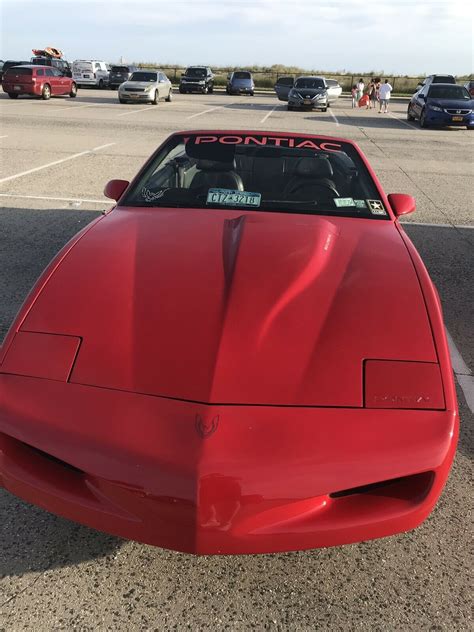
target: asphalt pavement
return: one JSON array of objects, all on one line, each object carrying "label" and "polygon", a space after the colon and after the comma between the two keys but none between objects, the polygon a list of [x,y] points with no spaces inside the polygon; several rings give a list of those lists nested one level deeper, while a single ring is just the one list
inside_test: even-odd
[{"label": "asphalt pavement", "polygon": [[469,402],[469,372],[474,368],[473,319],[474,289],[473,135],[465,129],[423,129],[405,120],[406,101],[393,101],[389,114],[350,108],[350,100],[342,98],[326,112],[291,112],[272,96],[176,95],[173,102],[150,105],[120,105],[115,91],[81,90],[77,99],[58,98],[45,101],[21,98],[14,101],[0,93],[0,341],[42,268],[69,238],[111,204],[101,193],[109,178],[130,179],[154,149],[171,132],[182,129],[241,129],[307,132],[354,139],[365,152],[387,192],[407,192],[417,197],[417,212],[406,218],[405,227],[423,258],[441,295],[446,323],[455,351],[464,363],[464,391],[458,386],[462,436],[449,482],[432,516],[416,530],[388,538],[331,549],[258,556],[198,557],[168,551],[111,537],[52,515],[0,490],[0,632],[27,630],[262,630],[472,630],[472,504],[473,414]]}]

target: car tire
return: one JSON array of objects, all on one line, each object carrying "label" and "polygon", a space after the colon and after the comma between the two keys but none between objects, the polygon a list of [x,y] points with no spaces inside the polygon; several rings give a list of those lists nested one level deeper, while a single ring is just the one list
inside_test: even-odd
[{"label": "car tire", "polygon": [[414,121],[415,119],[415,117],[411,114],[410,107],[411,106],[408,106],[407,111],[407,121]]},{"label": "car tire", "polygon": [[51,89],[49,85],[50,84],[45,84],[43,87],[41,94],[41,98],[44,100],[49,100],[51,96]]},{"label": "car tire", "polygon": [[128,102],[124,99],[119,97],[119,102],[122,104],[124,104]]},{"label": "car tire", "polygon": [[71,85],[71,89],[69,95],[71,98],[75,98],[77,95],[77,85],[73,82]]},{"label": "car tire", "polygon": [[206,94],[210,91],[209,90],[208,86],[205,86],[202,90],[202,94]]},{"label": "car tire", "polygon": [[181,87],[179,87],[179,92],[180,94],[184,94],[185,92],[185,90]]},{"label": "car tire", "polygon": [[287,106],[287,110],[289,111],[293,111],[293,106],[292,106],[288,104]]},{"label": "car tire", "polygon": [[13,93],[9,92],[8,94],[9,98],[15,99],[18,98],[19,95],[17,93]]},{"label": "car tire", "polygon": [[99,89],[103,89],[104,87],[104,83],[103,79],[100,79],[99,82],[98,87]]},{"label": "car tire", "polygon": [[323,112],[326,112],[328,108],[328,106],[321,108],[322,113]]},{"label": "car tire", "polygon": [[424,129],[428,128],[428,125],[426,121],[426,117],[425,110],[423,109],[420,116],[420,127]]},{"label": "car tire", "polygon": [[254,94],[254,91],[251,91],[250,93],[250,97],[251,95],[253,98]]},{"label": "car tire", "polygon": [[153,98],[151,101],[152,104],[154,105],[158,105],[159,101],[159,94],[158,90],[155,90]]},{"label": "car tire", "polygon": [[171,88],[168,95],[165,100],[167,101],[165,102],[171,102],[173,98],[173,92],[172,88]]},{"label": "car tire", "polygon": [[209,86],[208,89],[209,94],[213,94],[214,88],[213,86]]}]

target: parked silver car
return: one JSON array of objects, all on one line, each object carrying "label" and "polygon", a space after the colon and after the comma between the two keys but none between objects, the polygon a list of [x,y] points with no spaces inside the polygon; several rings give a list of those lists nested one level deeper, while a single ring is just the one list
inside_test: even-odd
[{"label": "parked silver car", "polygon": [[333,79],[326,79],[327,90],[328,94],[329,102],[330,103],[334,102],[342,93],[342,88],[338,81]]},{"label": "parked silver car", "polygon": [[227,94],[247,94],[254,96],[255,87],[252,75],[249,71],[234,71],[228,75],[226,90]]},{"label": "parked silver car", "polygon": [[161,98],[169,102],[172,100],[172,85],[169,79],[163,72],[154,70],[140,70],[133,73],[128,81],[126,81],[119,86],[118,95],[120,103],[135,102],[150,102],[156,105]]},{"label": "parked silver car", "polygon": [[293,87],[290,91],[288,97],[288,110],[301,109],[319,109],[325,112],[329,104],[329,99],[326,82],[324,77],[307,76],[303,76],[296,79]]}]

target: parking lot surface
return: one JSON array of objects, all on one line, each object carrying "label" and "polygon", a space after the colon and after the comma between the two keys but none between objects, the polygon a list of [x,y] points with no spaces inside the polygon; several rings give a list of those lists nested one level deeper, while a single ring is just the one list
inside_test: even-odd
[{"label": "parking lot surface", "polygon": [[386,191],[411,193],[417,200],[418,211],[406,219],[406,229],[423,258],[441,295],[458,381],[461,428],[459,448],[449,482],[433,515],[415,531],[376,541],[329,549],[261,556],[194,557],[117,539],[53,516],[0,490],[0,630],[162,630],[166,629],[387,630],[472,630],[471,596],[472,470],[473,448],[472,371],[474,367],[473,320],[474,290],[473,135],[464,129],[423,129],[405,120],[406,101],[393,100],[389,114],[350,108],[350,100],[342,98],[326,112],[290,112],[274,96],[176,95],[172,103],[119,105],[116,91],[82,90],[76,99],[58,98],[47,101],[23,98],[14,101],[0,94],[0,206],[0,341],[40,271],[66,241],[112,203],[103,196],[104,183],[113,178],[131,179],[156,146],[173,131],[191,129],[289,130],[355,139],[367,156]]}]

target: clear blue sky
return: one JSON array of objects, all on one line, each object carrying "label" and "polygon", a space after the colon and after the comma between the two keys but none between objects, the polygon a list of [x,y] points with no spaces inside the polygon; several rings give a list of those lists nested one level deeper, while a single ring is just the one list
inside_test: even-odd
[{"label": "clear blue sky", "polygon": [[465,0],[391,0],[346,0],[342,1],[296,0],[129,0],[125,1],[77,0],[0,0],[1,38],[0,59],[29,59],[32,49],[51,45],[63,50],[68,60],[93,58],[113,62],[123,57],[125,61],[157,62],[162,64],[257,65],[283,64],[330,71],[344,70],[358,72],[380,71],[404,74],[442,73],[463,74],[473,72],[472,2]]}]

